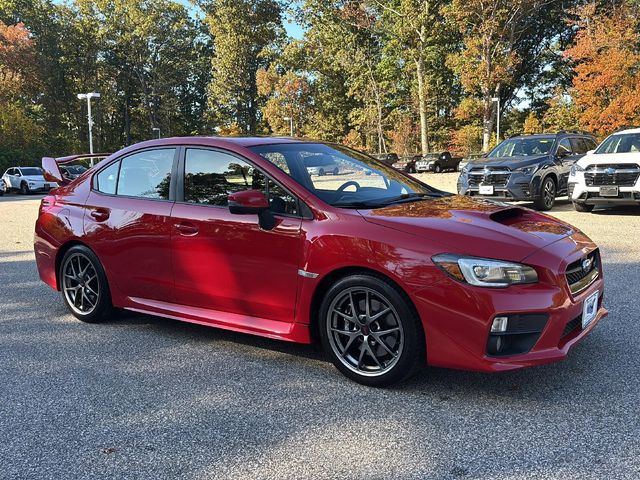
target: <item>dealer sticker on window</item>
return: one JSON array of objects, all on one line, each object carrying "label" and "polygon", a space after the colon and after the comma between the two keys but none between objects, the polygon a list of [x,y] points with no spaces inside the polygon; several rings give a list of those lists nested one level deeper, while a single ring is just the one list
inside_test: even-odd
[{"label": "dealer sticker on window", "polygon": [[585,300],[583,305],[582,324],[582,328],[585,328],[595,319],[598,309],[599,292],[596,291]]}]

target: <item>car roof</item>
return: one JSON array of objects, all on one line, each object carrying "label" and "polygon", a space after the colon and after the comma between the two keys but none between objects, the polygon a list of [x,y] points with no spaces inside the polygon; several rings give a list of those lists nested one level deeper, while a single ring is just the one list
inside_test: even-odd
[{"label": "car roof", "polygon": [[615,132],[613,135],[626,134],[633,134],[640,133],[640,128],[630,128],[632,129],[627,129]]},{"label": "car roof", "polygon": [[246,147],[251,147],[260,145],[279,144],[302,143],[322,143],[322,142],[311,140],[298,138],[279,136],[228,136],[221,137],[215,136],[207,137],[215,140],[227,142]]}]

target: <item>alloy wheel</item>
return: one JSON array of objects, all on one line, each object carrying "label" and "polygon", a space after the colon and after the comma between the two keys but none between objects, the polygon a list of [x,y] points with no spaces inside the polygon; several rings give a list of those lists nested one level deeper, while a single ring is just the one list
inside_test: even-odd
[{"label": "alloy wheel", "polygon": [[401,355],[404,347],[404,332],[397,312],[389,300],[377,291],[363,287],[353,287],[345,290],[335,297],[329,308],[326,326],[329,343],[334,353],[341,363],[357,374],[370,377],[382,375],[394,367]]},{"label": "alloy wheel", "polygon": [[555,183],[550,179],[545,182],[543,195],[545,205],[548,209],[552,207],[555,200]]},{"label": "alloy wheel", "polygon": [[81,253],[75,253],[66,259],[62,269],[62,287],[65,298],[71,309],[78,315],[89,315],[95,310],[100,298],[100,284],[98,274],[93,264],[89,258]]}]

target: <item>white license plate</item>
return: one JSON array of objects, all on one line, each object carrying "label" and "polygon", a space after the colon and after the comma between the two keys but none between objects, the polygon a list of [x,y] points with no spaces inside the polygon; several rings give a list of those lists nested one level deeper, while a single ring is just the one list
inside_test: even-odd
[{"label": "white license plate", "polygon": [[479,185],[479,193],[482,195],[493,195],[494,191],[494,187],[492,185],[486,186],[481,185],[480,187]]},{"label": "white license plate", "polygon": [[619,193],[619,187],[617,186],[602,186],[599,188],[599,192],[600,196],[611,197],[617,197]]},{"label": "white license plate", "polygon": [[597,314],[598,308],[599,293],[600,292],[596,291],[585,300],[583,305],[582,324],[582,328],[585,328],[593,321]]}]

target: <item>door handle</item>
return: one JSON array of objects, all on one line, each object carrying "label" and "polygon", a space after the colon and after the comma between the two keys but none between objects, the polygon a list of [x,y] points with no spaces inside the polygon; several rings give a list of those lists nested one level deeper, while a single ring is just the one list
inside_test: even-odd
[{"label": "door handle", "polygon": [[181,222],[174,225],[180,234],[184,236],[194,236],[198,234],[199,230],[197,226],[191,223],[185,222]]},{"label": "door handle", "polygon": [[108,219],[110,214],[108,210],[104,209],[95,209],[90,212],[91,217],[100,222],[105,221]]}]

